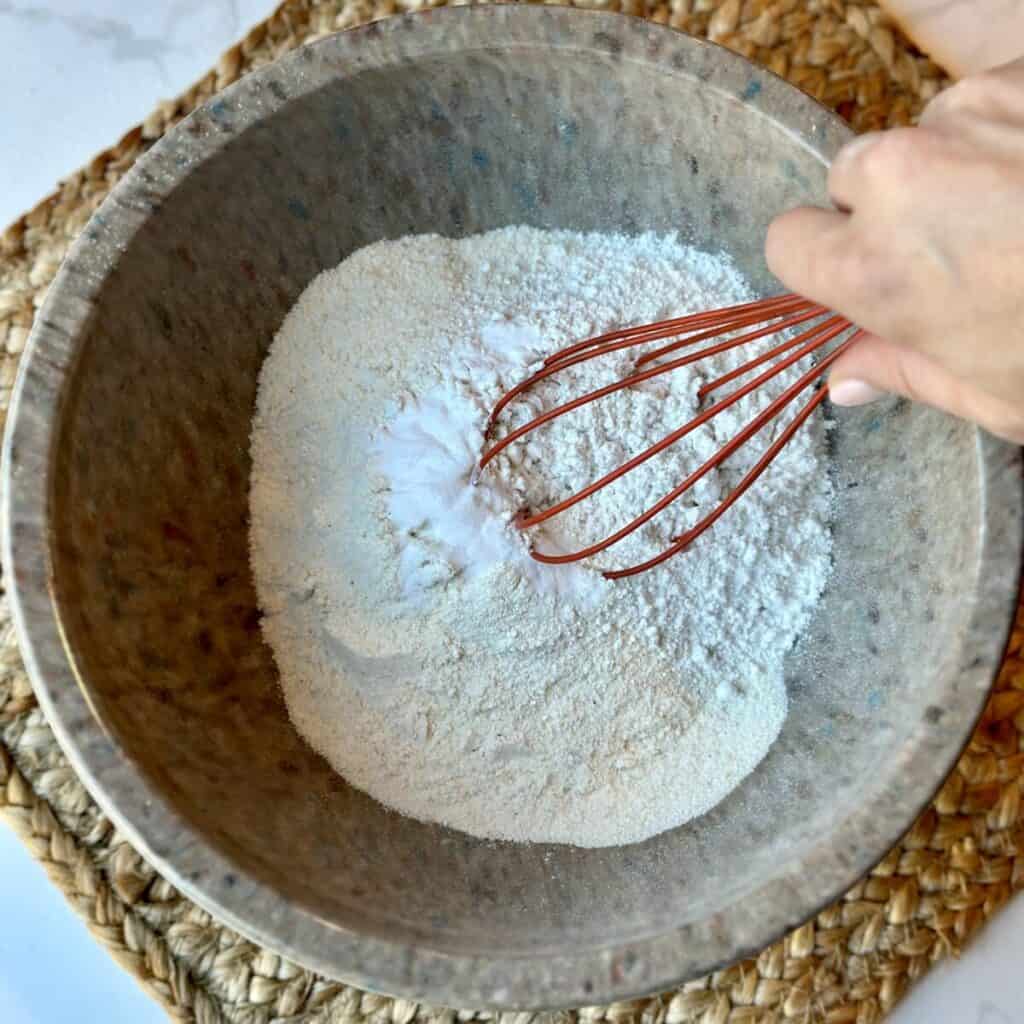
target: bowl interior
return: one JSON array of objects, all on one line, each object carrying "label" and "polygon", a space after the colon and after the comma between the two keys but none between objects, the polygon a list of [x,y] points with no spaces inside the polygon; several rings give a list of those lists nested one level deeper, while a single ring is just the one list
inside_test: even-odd
[{"label": "bowl interior", "polygon": [[[563,952],[618,948],[691,925],[704,947],[678,960],[684,972],[765,936],[720,916],[752,894],[777,889],[776,929],[808,913],[886,848],[910,820],[905,787],[917,785],[922,802],[954,756],[982,699],[977,680],[958,696],[958,673],[970,641],[985,534],[985,457],[974,429],[903,404],[841,415],[834,433],[836,573],[811,630],[789,662],[790,713],[781,738],[753,777],[701,820],[635,846],[595,850],[490,843],[392,814],[345,784],[302,741],[287,721],[270,652],[262,642],[247,554],[248,436],[260,363],[286,311],[313,277],[364,244],[419,231],[461,236],[511,224],[594,230],[680,232],[689,242],[730,252],[763,293],[777,290],[761,259],[765,227],[774,213],[799,202],[824,202],[827,161],[845,133],[835,120],[777,80],[711,47],[622,20],[548,14],[528,23],[497,12],[486,32],[453,18],[442,33],[408,25],[370,30],[360,42],[328,40],[241,84],[164,140],[90,227],[76,266],[106,269],[74,341],[74,367],[63,387],[47,513],[55,604],[78,680],[112,747],[170,807],[177,829],[149,827],[143,803],[104,783],[104,795],[187,888],[211,904],[232,903],[235,922],[306,960],[366,983],[368,971],[331,947],[333,933],[458,956],[539,962]],[[511,1003],[581,1001],[658,981],[628,961],[615,972],[553,980],[531,993],[505,993]],[[839,853],[840,866],[818,874],[794,871],[839,825],[872,800],[882,808],[861,827],[862,843]],[[291,907],[324,925],[313,953],[292,932]],[[250,920],[231,890],[277,895],[262,921]],[[377,973],[384,988],[416,988],[399,969]],[[915,776],[922,744],[932,745],[928,779]]]}]

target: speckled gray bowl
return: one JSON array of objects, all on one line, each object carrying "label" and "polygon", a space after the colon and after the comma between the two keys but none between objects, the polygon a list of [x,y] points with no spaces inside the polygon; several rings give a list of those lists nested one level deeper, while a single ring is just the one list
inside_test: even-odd
[{"label": "speckled gray bowl", "polygon": [[426,230],[457,236],[515,223],[568,228],[672,231],[732,253],[761,288],[773,290],[760,256],[765,225],[778,209],[825,196],[826,165],[848,133],[838,120],[784,83],[729,53],[640,21],[556,8],[497,7],[443,11],[392,20],[310,46],[246,78],[175,129],[141,160],[92,220],[66,262],[37,321],[12,408],[5,452],[6,562],[26,664],[62,743],[100,804],[157,866],[187,894],[251,937],[311,967],[371,988],[452,1005],[543,1006],[601,1002],[666,986],[758,948],[838,894],[887,850],[947,773],[978,714],[1002,652],[1014,604],[1021,547],[1021,491],[1017,451],[937,414],[900,404],[842,414],[835,439],[837,573],[808,638],[788,667],[792,711],[779,742],[753,778],[702,820],[634,847],[593,850],[489,843],[393,815],[349,788],[301,742],[285,717],[269,650],[262,645],[246,553],[247,439],[258,367],[283,314],[316,273],[373,240]]}]

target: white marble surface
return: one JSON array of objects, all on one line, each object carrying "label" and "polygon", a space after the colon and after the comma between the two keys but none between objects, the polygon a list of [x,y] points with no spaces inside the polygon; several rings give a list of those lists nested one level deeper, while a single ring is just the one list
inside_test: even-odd
[{"label": "white marble surface", "polygon": [[0,142],[0,220],[4,225],[37,200],[59,178],[75,169],[150,113],[157,100],[175,96],[212,66],[222,51],[275,8],[274,0],[31,0],[0,0],[0,80],[4,122]]},{"label": "white marble surface", "polygon": [[[213,64],[220,51],[273,8],[273,0],[5,0],[0,0],[0,92],[4,127],[0,135],[0,223],[4,225],[46,193],[61,176],[73,170],[147,114],[158,99],[175,95]],[[166,1019],[95,942],[11,833],[0,825],[0,1023],[5,1024],[64,1024],[114,1019],[149,1024]],[[935,969],[890,1018],[891,1024],[1024,1024],[1024,895],[987,928],[960,962]],[[59,985],[52,982],[53,963],[63,964]]]}]

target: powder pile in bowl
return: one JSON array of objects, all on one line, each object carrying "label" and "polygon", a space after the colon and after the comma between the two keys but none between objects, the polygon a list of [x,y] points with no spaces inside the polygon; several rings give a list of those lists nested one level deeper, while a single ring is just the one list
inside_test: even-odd
[{"label": "powder pile in bowl", "polygon": [[[263,365],[252,437],[251,554],[266,638],[274,652],[290,716],[303,737],[350,783],[399,812],[487,838],[597,846],[638,842],[699,815],[724,798],[763,759],[786,718],[784,664],[825,585],[830,565],[830,491],[823,419],[814,417],[745,497],[687,551],[653,572],[615,582],[603,579],[601,569],[628,566],[656,554],[726,494],[781,429],[785,417],[640,530],[590,562],[550,567],[529,558],[529,543],[545,551],[575,551],[613,532],[662,497],[796,377],[791,370],[637,470],[526,536],[511,521],[522,508],[540,509],[575,492],[693,417],[700,385],[750,357],[741,348],[619,392],[551,423],[510,447],[471,485],[488,413],[497,399],[555,349],[613,328],[749,300],[754,295],[727,256],[696,251],[672,237],[581,234],[515,227],[457,241],[423,235],[370,245],[313,281],[287,316]],[[502,416],[503,430],[628,373],[641,348],[575,366],[530,391]]]}]

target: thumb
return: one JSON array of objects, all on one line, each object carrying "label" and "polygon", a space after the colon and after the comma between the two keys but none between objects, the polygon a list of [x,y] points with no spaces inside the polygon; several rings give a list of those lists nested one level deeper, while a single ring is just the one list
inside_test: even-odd
[{"label": "thumb", "polygon": [[886,394],[896,394],[928,405],[978,424],[993,433],[1017,443],[1024,441],[1024,419],[1020,410],[956,376],[928,355],[903,345],[885,340],[875,335],[866,334],[834,363],[829,379],[830,400],[837,406],[858,406],[875,400]]}]

